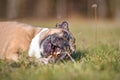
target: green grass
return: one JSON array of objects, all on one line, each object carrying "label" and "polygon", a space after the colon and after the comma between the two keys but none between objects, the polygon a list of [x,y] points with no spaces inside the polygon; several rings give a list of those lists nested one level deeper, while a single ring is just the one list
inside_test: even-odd
[{"label": "green grass", "polygon": [[[51,64],[46,65],[35,63],[34,60],[30,62],[25,58],[23,58],[17,63],[13,62],[9,63],[11,62],[0,61],[0,80],[119,80],[120,78],[120,25],[116,23],[110,22],[101,22],[95,23],[91,21],[69,21],[70,25],[70,30],[74,35],[76,39],[76,47],[77,45],[76,53],[72,56],[75,58],[76,62],[77,63],[72,63],[71,61],[67,61],[63,63]],[[54,26],[53,24],[57,22],[53,21],[46,23],[47,22],[42,23],[41,22],[42,26]],[[40,25],[37,23],[31,23],[34,25]],[[96,31],[96,25],[97,27],[97,34]],[[23,53],[25,52],[20,52]]]}]

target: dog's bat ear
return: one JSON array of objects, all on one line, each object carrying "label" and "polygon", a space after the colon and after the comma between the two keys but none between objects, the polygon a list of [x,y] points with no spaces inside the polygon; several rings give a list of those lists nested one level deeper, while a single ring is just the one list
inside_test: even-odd
[{"label": "dog's bat ear", "polygon": [[68,22],[64,21],[63,21],[61,25],[62,27],[63,28],[67,30],[69,30],[68,26]]},{"label": "dog's bat ear", "polygon": [[62,28],[66,30],[69,30],[68,26],[68,22],[66,21],[64,21],[61,23],[56,24],[56,28]]}]

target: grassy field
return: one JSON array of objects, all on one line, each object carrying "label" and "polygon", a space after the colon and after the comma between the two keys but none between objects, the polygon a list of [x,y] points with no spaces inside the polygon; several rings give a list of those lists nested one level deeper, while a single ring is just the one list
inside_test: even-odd
[{"label": "grassy field", "polygon": [[[92,21],[83,21],[80,20],[76,21],[69,21],[70,25],[69,23],[70,30],[74,35],[76,39],[76,48],[77,46],[76,53],[73,55],[72,55],[76,61],[76,63],[74,63],[70,61],[65,61],[64,63],[50,64],[46,65],[35,63],[34,61],[29,63],[27,62],[26,58],[22,58],[22,59],[20,62],[16,63],[9,63],[4,61],[0,61],[0,80],[120,80],[120,26],[118,23],[103,21],[96,22]],[[49,22],[34,23],[28,22],[29,23],[39,26],[40,24],[43,26],[55,26],[53,25],[57,22],[53,21],[49,21]]]}]

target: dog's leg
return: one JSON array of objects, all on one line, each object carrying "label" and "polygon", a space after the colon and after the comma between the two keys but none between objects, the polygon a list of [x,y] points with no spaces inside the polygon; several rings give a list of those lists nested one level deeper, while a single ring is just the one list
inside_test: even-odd
[{"label": "dog's leg", "polygon": [[12,42],[8,43],[8,44],[5,54],[5,59],[8,60],[18,61],[18,47],[17,47],[15,42]]},{"label": "dog's leg", "polygon": [[6,53],[9,55],[6,55],[6,60],[10,60],[18,62],[18,53]]}]

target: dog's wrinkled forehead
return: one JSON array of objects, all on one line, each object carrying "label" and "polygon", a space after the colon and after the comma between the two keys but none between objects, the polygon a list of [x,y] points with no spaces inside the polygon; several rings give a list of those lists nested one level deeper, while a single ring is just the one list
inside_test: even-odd
[{"label": "dog's wrinkled forehead", "polygon": [[51,31],[51,36],[54,36],[64,38],[69,41],[72,37],[71,33],[69,31],[62,29],[55,29],[58,31],[53,30],[55,31]]},{"label": "dog's wrinkled forehead", "polygon": [[55,33],[51,36],[53,36],[60,37],[66,39],[68,42],[72,37],[72,36],[69,32],[65,30],[61,30],[61,32]]}]

